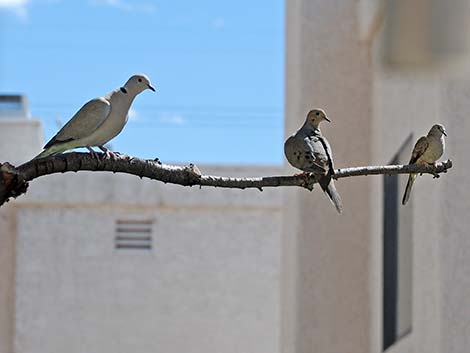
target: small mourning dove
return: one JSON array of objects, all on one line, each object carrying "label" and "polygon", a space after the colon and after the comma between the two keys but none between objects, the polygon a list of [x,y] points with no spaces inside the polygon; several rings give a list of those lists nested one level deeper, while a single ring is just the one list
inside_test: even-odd
[{"label": "small mourning dove", "polygon": [[[443,155],[445,148],[445,143],[444,136],[448,136],[442,124],[434,124],[426,136],[419,138],[413,149],[411,158],[408,164],[435,164],[438,159]],[[414,173],[409,175],[408,181],[405,190],[401,204],[405,205],[409,199],[412,187],[417,175]]]},{"label": "small mourning dove", "polygon": [[151,84],[149,79],[146,75],[139,74],[129,78],[125,85],[111,92],[105,96],[93,99],[84,105],[60,130],[44,147],[44,150],[37,156],[33,159],[43,158],[51,155],[55,155],[74,148],[85,147],[96,157],[96,152],[91,148],[96,145],[104,152],[106,157],[116,156],[113,152],[107,149],[104,145],[121,132],[127,122],[129,109],[135,97],[144,90],[149,89],[155,92],[155,88]]},{"label": "small mourning dove", "polygon": [[327,195],[339,213],[342,213],[342,202],[340,196],[335,187],[332,177],[334,173],[334,168],[331,148],[327,140],[322,134],[319,128],[319,123],[324,120],[330,122],[325,112],[320,109],[313,109],[308,114],[304,124],[296,133],[288,138],[284,145],[284,149],[285,155],[289,163],[294,167],[301,170],[305,173],[312,173],[317,175],[321,175],[319,182],[320,186]]}]

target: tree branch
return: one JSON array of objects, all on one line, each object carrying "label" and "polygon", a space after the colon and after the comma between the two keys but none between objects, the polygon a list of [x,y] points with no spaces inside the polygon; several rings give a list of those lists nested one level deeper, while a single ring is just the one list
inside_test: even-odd
[{"label": "tree branch", "polygon": [[[261,192],[264,187],[294,186],[303,187],[312,190],[314,185],[318,180],[318,176],[304,176],[300,175],[288,176],[274,176],[250,178],[237,178],[205,175],[201,174],[197,166],[191,164],[187,166],[176,166],[163,164],[157,160],[145,160],[124,155],[114,159],[97,160],[87,153],[80,153],[72,152],[37,160],[32,160],[16,168],[8,163],[0,164],[0,206],[11,198],[15,198],[27,191],[28,182],[45,175],[68,172],[87,171],[107,171],[115,173],[125,173],[169,183],[185,186],[190,186],[194,185],[244,189],[249,188],[258,188]],[[426,173],[439,177],[439,173],[445,173],[452,165],[452,161],[448,160],[435,166],[427,165],[422,166],[414,165],[394,165],[357,167],[336,169],[333,179],[364,175],[391,174]]]}]

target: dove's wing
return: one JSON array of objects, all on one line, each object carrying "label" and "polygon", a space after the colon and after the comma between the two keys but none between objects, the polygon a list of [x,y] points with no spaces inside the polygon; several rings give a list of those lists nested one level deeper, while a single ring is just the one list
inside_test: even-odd
[{"label": "dove's wing", "polygon": [[318,136],[319,140],[323,146],[324,149],[329,163],[330,173],[334,174],[334,165],[332,151],[331,147],[328,141],[325,137],[321,135],[322,136]]},{"label": "dove's wing", "polygon": [[90,135],[105,121],[111,110],[111,104],[105,99],[100,97],[92,100],[85,104],[62,128],[43,148],[47,148],[59,142],[64,142],[81,139]]},{"label": "dove's wing", "polygon": [[425,152],[428,148],[429,146],[429,142],[427,137],[425,136],[421,136],[423,137],[419,138],[415,145],[413,149],[411,158],[409,164],[414,164]]},{"label": "dove's wing", "polygon": [[325,169],[323,161],[317,160],[314,146],[312,142],[309,137],[303,137],[294,135],[288,138],[285,143],[284,148],[285,154],[287,159],[292,166],[306,172],[319,172],[323,173],[327,170]]}]

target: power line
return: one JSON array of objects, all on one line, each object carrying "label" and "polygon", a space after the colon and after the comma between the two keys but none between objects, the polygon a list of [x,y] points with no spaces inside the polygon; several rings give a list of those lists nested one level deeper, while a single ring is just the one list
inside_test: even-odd
[{"label": "power line", "polygon": [[[185,111],[190,110],[194,111],[199,110],[208,111],[212,110],[231,111],[239,111],[243,112],[250,111],[282,111],[284,107],[280,106],[252,106],[250,105],[246,106],[224,105],[195,105],[173,104],[153,105],[139,104],[139,110],[143,108],[145,109],[160,110],[183,110]],[[62,101],[58,102],[50,101],[44,101],[33,104],[34,106],[44,108],[49,108],[53,109],[58,106],[70,106],[76,103],[69,101]]]}]

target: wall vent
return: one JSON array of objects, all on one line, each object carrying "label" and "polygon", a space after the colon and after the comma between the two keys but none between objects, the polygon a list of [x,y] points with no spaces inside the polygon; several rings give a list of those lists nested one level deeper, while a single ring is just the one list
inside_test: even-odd
[{"label": "wall vent", "polygon": [[152,250],[152,242],[153,220],[116,220],[115,237],[115,249],[120,250]]}]

